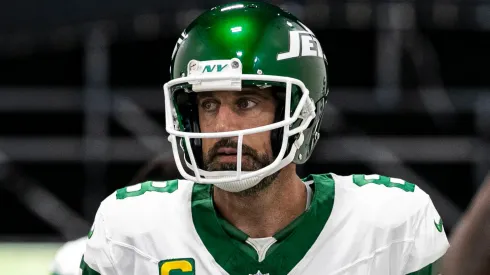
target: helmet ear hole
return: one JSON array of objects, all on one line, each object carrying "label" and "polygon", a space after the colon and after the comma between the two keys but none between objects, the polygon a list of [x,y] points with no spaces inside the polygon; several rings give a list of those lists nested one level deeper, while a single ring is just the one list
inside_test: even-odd
[{"label": "helmet ear hole", "polygon": [[321,127],[321,123],[323,118],[323,113],[326,100],[326,97],[323,97],[316,102],[315,107],[316,105],[316,111],[315,109],[316,114],[316,118],[311,121],[307,128],[307,129],[311,129],[316,123],[316,127],[315,125],[314,130],[316,132],[318,131],[319,133],[319,128]]},{"label": "helmet ear hole", "polygon": [[[308,160],[312,153],[315,147],[319,140],[320,134],[320,129],[322,124],[323,118],[323,112],[326,100],[326,95],[318,100],[315,104],[316,108],[316,115],[314,119],[310,123],[303,133],[307,142],[303,143],[300,149],[297,151],[294,163],[299,164],[303,164]],[[301,158],[298,157],[301,153]]]}]

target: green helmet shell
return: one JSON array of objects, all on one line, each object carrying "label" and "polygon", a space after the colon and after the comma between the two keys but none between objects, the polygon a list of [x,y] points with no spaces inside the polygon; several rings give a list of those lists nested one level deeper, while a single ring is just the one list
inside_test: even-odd
[{"label": "green helmet shell", "polygon": [[[294,78],[303,82],[309,91],[309,95],[316,107],[316,116],[307,129],[303,131],[304,141],[301,147],[297,150],[294,162],[299,164],[305,162],[310,156],[319,136],[319,128],[328,91],[327,70],[327,62],[320,45],[313,33],[301,22],[294,16],[276,6],[262,2],[237,2],[215,7],[199,16],[184,31],[178,41],[173,52],[170,71],[172,80],[186,76],[189,60],[229,60],[236,57],[242,62],[242,74],[252,74],[282,76]],[[293,89],[293,94],[298,93],[297,89]]]}]

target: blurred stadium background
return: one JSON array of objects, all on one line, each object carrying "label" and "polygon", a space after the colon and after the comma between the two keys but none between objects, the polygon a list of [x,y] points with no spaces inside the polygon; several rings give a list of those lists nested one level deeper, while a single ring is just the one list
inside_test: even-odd
[{"label": "blurred stadium background", "polygon": [[[164,108],[162,86],[168,79],[170,56],[176,41],[183,28],[203,10],[228,0],[180,0],[98,1],[18,0],[3,3],[0,13],[0,274],[45,274],[56,249],[64,242],[86,235],[100,201],[114,190],[126,185],[146,162],[154,158],[169,159],[171,154],[164,129]],[[429,193],[442,216],[449,236],[490,167],[490,79],[488,75],[490,60],[490,2],[474,0],[422,0],[404,1],[273,0],[302,19],[317,35],[329,60],[331,88],[320,141],[315,154],[301,170],[301,174],[333,172],[340,174],[375,173],[402,178],[416,184]]]}]

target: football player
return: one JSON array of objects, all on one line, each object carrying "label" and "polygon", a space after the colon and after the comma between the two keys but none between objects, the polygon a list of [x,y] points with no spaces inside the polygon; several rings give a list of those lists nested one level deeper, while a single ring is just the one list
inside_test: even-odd
[{"label": "football player", "polygon": [[84,237],[64,243],[57,251],[50,268],[50,275],[79,275],[79,264],[83,254],[85,250],[87,238],[85,235]]},{"label": "football player", "polygon": [[[311,155],[319,137],[319,129],[328,92],[327,63],[322,47],[312,31],[291,14],[275,6],[262,2],[237,2],[215,7],[203,13],[186,28],[179,39],[172,54],[170,81],[164,85],[166,125],[177,166],[184,179],[138,184],[117,190],[101,203],[94,222],[94,230],[81,263],[83,274],[161,274],[235,275],[264,274],[274,275],[295,274],[437,274],[437,261],[442,258],[449,246],[441,219],[429,196],[417,186],[401,179],[377,175],[357,175],[316,174],[301,178],[296,175],[296,165],[305,163]],[[178,150],[184,150],[184,157],[179,157]]]}]

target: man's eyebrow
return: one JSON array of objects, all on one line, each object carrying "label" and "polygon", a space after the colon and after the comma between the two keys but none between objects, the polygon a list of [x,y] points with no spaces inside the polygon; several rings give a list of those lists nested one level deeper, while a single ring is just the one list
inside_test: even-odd
[{"label": "man's eyebrow", "polygon": [[[257,96],[263,99],[271,99],[273,98],[272,94],[268,93],[269,92],[264,92],[253,90],[247,90],[243,91],[233,92],[233,96],[235,97],[246,96]],[[216,97],[215,96],[212,92],[200,92],[198,93],[197,94],[197,99],[212,98]]]},{"label": "man's eyebrow", "polygon": [[199,92],[201,93],[197,93],[197,98],[199,99],[206,98],[210,98],[214,97],[212,93],[213,92]]},{"label": "man's eyebrow", "polygon": [[256,96],[260,97],[264,99],[269,99],[273,98],[271,94],[266,92],[262,92],[253,90],[247,90],[239,92],[238,93],[237,91],[236,96],[249,95]]}]

